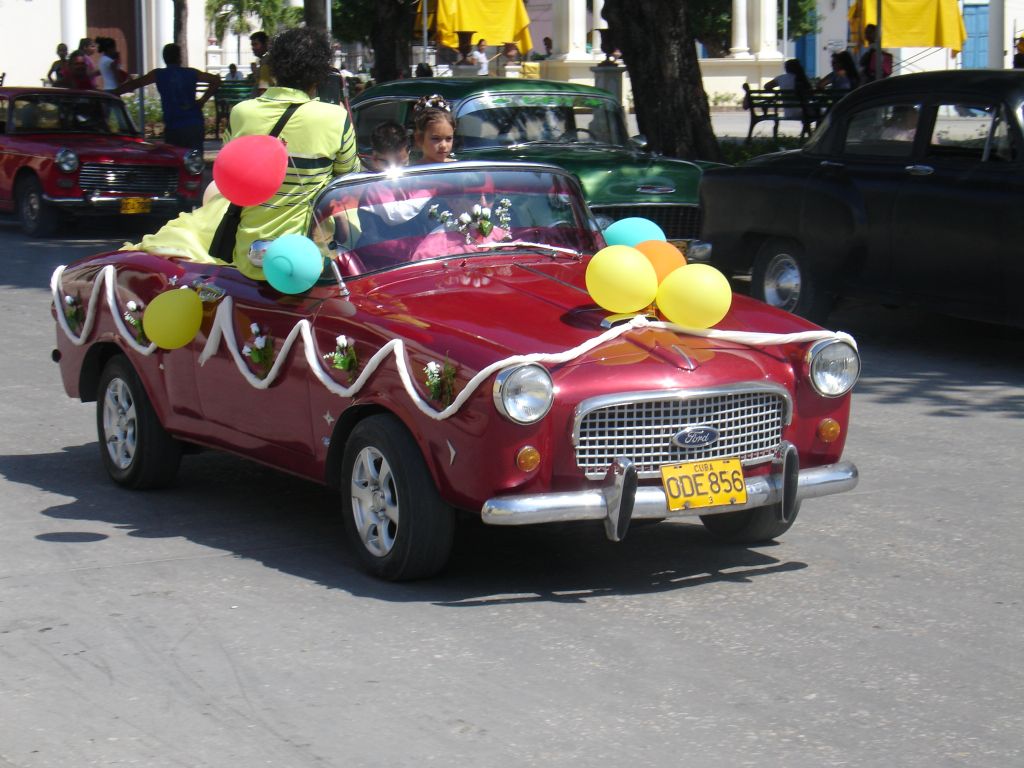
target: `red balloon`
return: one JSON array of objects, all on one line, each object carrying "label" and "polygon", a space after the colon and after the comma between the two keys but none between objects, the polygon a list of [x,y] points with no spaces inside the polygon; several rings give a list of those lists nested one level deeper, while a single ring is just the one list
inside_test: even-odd
[{"label": "red balloon", "polygon": [[214,180],[220,193],[234,204],[242,206],[257,205],[267,201],[277,192],[285,178],[288,161],[287,149],[280,139],[266,135],[239,136],[229,141],[217,155],[213,169]]}]

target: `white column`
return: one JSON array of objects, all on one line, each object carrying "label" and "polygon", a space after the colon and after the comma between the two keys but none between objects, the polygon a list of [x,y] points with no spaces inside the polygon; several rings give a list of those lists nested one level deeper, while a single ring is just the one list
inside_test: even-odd
[{"label": "white column", "polygon": [[164,45],[175,42],[173,31],[173,2],[157,2],[154,7],[155,35],[155,42],[156,56],[159,62],[159,66],[163,66],[162,57],[162,50]]},{"label": "white column", "polygon": [[554,0],[552,5],[553,15],[553,40],[556,58],[568,61],[588,61],[592,58],[586,54],[586,5],[585,0]]},{"label": "white column", "polygon": [[599,30],[607,29],[607,23],[601,16],[604,0],[592,0],[592,31],[590,40],[592,53],[599,58],[604,58],[601,55],[601,34]]},{"label": "white column", "polygon": [[1004,0],[990,0],[988,14],[988,60],[987,64],[990,69],[1003,69],[1006,65],[1005,47],[1007,42],[1005,23],[1005,5]]},{"label": "white column", "polygon": [[730,49],[729,58],[750,58],[748,39],[747,14],[747,0],[732,0],[732,45]]},{"label": "white column", "polygon": [[67,45],[69,53],[75,50],[80,39],[87,35],[86,7],[85,0],[61,0],[60,7],[61,16],[60,21],[61,41]]},{"label": "white column", "polygon": [[781,60],[782,56],[778,48],[778,12],[776,0],[754,0],[759,7],[757,39],[755,45],[755,53],[758,59],[774,59]]}]

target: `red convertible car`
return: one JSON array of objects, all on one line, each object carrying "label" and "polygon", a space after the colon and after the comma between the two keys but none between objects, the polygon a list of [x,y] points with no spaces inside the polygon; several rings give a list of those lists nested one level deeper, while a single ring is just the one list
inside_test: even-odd
[{"label": "red convertible car", "polygon": [[[731,542],[758,542],[779,536],[791,526],[803,500],[853,488],[857,467],[841,459],[859,358],[853,340],[739,295],[717,329],[687,331],[653,316],[611,317],[593,303],[584,286],[588,259],[604,243],[573,176],[548,165],[461,162],[345,177],[330,183],[315,205],[309,230],[327,265],[317,285],[288,295],[241,275],[236,268],[130,251],[101,254],[58,269],[52,279],[58,362],[68,395],[95,402],[100,454],[113,481],[134,489],[171,482],[185,443],[222,449],[339,489],[347,532],[366,569],[386,579],[430,576],[444,566],[451,549],[456,511],[468,512],[495,526],[581,520],[601,521],[613,542],[625,536],[630,520],[697,516],[711,532]],[[147,304],[182,288],[196,292],[196,337],[170,352],[145,337]]]},{"label": "red convertible car", "polygon": [[26,234],[44,236],[54,232],[62,214],[173,214],[198,204],[202,191],[203,158],[201,152],[143,141],[120,99],[102,92],[51,88],[0,88],[0,211],[16,212]]}]

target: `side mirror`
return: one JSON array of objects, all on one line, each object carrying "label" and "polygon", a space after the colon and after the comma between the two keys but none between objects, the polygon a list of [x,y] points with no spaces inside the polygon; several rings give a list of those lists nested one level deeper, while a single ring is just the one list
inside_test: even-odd
[{"label": "side mirror", "polygon": [[645,135],[639,134],[632,137],[629,140],[630,145],[641,151],[646,151],[649,145],[649,143]]}]

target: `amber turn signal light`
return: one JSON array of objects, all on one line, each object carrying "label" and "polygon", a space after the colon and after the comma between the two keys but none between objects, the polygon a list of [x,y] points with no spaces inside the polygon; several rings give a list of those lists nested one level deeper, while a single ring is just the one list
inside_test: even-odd
[{"label": "amber turn signal light", "polygon": [[817,430],[818,437],[825,443],[831,443],[838,439],[841,433],[841,426],[835,419],[829,418],[825,418],[819,424]]},{"label": "amber turn signal light", "polygon": [[540,453],[535,447],[527,445],[523,447],[517,452],[516,459],[516,464],[519,469],[525,472],[532,472],[538,468],[541,460]]}]

